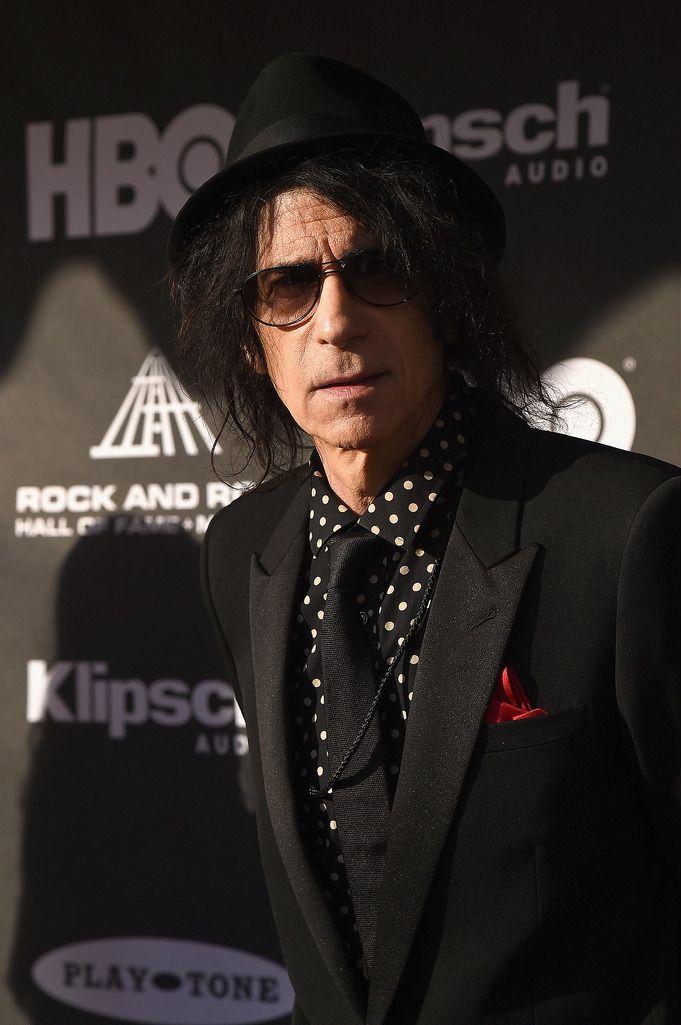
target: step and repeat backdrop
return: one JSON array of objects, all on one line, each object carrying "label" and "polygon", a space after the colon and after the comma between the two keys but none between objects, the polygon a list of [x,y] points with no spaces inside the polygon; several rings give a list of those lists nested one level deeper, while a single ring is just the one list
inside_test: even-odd
[{"label": "step and repeat backdrop", "polygon": [[[580,5],[554,0],[487,5],[373,3],[262,5],[192,3],[54,4],[33,0],[5,17],[4,80],[1,400],[2,701],[0,799],[0,935],[6,988],[0,1000],[0,1020],[8,1025],[199,1025],[288,1021],[293,997],[275,937],[257,855],[245,725],[201,607],[198,574],[199,542],[214,511],[238,498],[248,467],[221,482],[210,469],[214,423],[176,377],[164,273],[169,221],[192,190],[221,166],[241,98],[262,65],[281,51],[313,50],[353,62],[389,82],[413,100],[433,141],[471,162],[496,190],[508,215],[509,243],[503,266],[546,376],[565,397],[583,397],[564,414],[571,432],[679,462],[679,78],[675,5],[655,0],[642,29],[639,4]],[[229,470],[234,454],[225,446],[217,461]]]}]

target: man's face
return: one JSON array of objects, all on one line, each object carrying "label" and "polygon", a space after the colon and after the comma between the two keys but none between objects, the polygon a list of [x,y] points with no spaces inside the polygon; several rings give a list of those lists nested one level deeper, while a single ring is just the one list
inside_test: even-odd
[{"label": "man's face", "polygon": [[[427,431],[445,395],[442,345],[434,339],[426,312],[415,299],[393,307],[374,307],[353,296],[345,287],[340,274],[325,276],[318,306],[301,322],[286,328],[256,325],[265,354],[267,371],[279,395],[297,424],[312,437],[321,454],[331,448],[367,450],[409,451]],[[263,222],[257,269],[295,262],[339,260],[355,250],[373,247],[374,241],[347,215],[307,190],[294,190],[278,197]]]}]

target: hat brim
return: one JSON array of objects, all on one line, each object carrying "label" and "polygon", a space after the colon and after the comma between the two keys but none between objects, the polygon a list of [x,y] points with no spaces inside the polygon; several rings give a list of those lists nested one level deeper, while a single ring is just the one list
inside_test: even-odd
[{"label": "hat brim", "polygon": [[274,146],[243,158],[211,177],[190,196],[175,218],[168,240],[168,257],[171,265],[180,262],[192,239],[212,221],[218,219],[229,196],[250,182],[268,178],[285,167],[313,156],[329,154],[347,149],[359,150],[377,155],[390,151],[426,160],[437,167],[455,183],[462,216],[473,219],[478,225],[484,246],[491,259],[498,263],[504,252],[506,238],[505,217],[496,196],[479,175],[450,152],[425,141],[389,133],[364,133],[355,131]]}]

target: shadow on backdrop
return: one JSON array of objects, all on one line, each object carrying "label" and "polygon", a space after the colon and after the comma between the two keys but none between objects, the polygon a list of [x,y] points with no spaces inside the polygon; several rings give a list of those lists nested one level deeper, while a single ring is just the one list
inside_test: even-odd
[{"label": "shadow on backdrop", "polygon": [[[31,981],[31,966],[43,953],[66,945],[104,937],[167,937],[233,946],[281,962],[267,903],[256,846],[254,818],[247,808],[245,757],[237,757],[232,749],[244,736],[231,722],[223,731],[207,727],[193,716],[181,726],[149,721],[154,699],[150,681],[177,680],[176,694],[187,693],[187,706],[201,681],[225,678],[200,598],[197,541],[185,534],[141,536],[116,535],[110,522],[103,532],[80,539],[63,563],[58,592],[56,663],[62,663],[63,683],[55,685],[51,718],[34,726],[31,765],[23,797],[22,889],[9,980],[17,1003],[36,1025],[100,1025],[116,1019],[79,1011],[45,995]],[[107,722],[77,721],[98,714],[93,678],[122,682],[127,691],[117,719],[112,709],[112,681],[100,685],[108,700]],[[203,718],[229,706],[222,693],[209,696]],[[221,754],[206,752],[219,736]],[[87,665],[79,683],[74,662]],[[60,714],[74,721],[53,721]]]}]

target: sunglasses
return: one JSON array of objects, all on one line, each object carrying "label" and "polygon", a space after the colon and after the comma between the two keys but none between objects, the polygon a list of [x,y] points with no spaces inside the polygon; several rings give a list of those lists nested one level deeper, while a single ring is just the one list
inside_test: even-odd
[{"label": "sunglasses", "polygon": [[324,277],[339,273],[348,292],[367,304],[380,307],[397,306],[412,299],[417,290],[413,282],[406,280],[386,253],[379,250],[360,250],[349,254],[341,259],[318,263],[310,262],[277,266],[260,270],[249,275],[237,291],[250,315],[257,321],[268,326],[287,327],[304,320],[319,302]]}]

